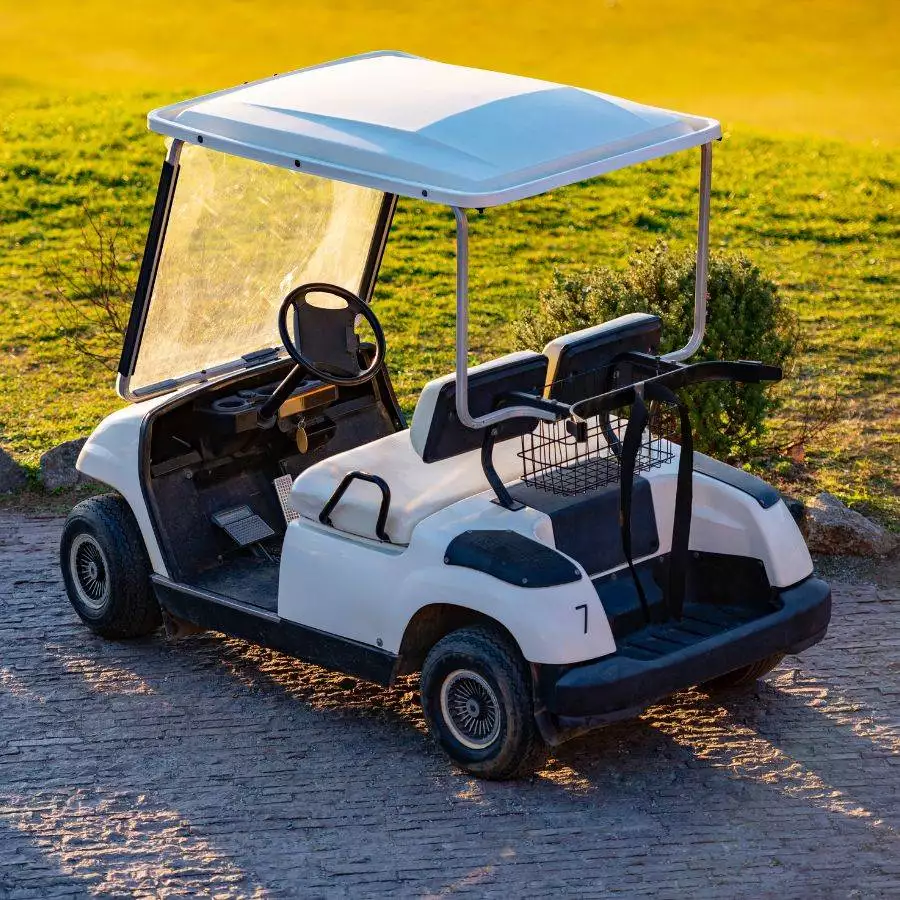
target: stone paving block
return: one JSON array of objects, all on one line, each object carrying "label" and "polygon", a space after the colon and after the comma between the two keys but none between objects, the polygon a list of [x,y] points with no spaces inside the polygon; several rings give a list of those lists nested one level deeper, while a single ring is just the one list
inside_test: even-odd
[{"label": "stone paving block", "polygon": [[84,629],[66,601],[56,566],[60,519],[0,514],[0,899],[99,895],[257,897],[546,897],[839,898],[900,897],[900,698],[896,592],[867,585],[835,585],[833,628],[824,642],[785,662],[762,683],[742,693],[712,697],[690,690],[640,715],[563,746],[535,778],[512,784],[481,783],[452,768],[427,737],[412,678],[387,691],[219,635],[202,634],[170,644],[161,635],[133,642],[104,642]]}]

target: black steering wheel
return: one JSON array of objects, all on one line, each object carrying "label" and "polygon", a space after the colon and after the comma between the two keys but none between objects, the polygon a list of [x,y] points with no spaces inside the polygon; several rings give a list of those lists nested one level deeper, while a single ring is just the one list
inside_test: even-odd
[{"label": "black steering wheel", "polygon": [[[288,354],[293,361],[324,382],[342,386],[356,386],[372,380],[382,368],[386,352],[384,332],[379,321],[369,305],[350,291],[337,285],[326,283],[308,283],[292,290],[284,299],[278,312],[278,326],[281,339]],[[360,314],[370,325],[374,334],[375,354],[370,364],[363,370],[359,358],[359,339],[355,331],[355,321]],[[288,318],[293,310],[294,337],[292,336]]]}]

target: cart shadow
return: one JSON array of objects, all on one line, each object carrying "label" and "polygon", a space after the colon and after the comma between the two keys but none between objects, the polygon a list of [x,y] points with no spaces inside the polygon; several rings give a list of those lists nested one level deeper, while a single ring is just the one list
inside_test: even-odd
[{"label": "cart shadow", "polygon": [[[805,699],[764,680],[754,686],[713,697],[698,689],[684,692],[635,718],[617,723],[555,748],[550,763],[532,783],[566,795],[602,790],[637,777],[648,790],[670,784],[673,766],[715,772],[725,780],[809,803],[830,814],[874,827],[900,828],[900,809],[856,797],[861,785],[860,763],[900,752],[900,740],[859,732],[858,721],[875,722],[869,713],[841,723],[824,708],[811,706]],[[207,634],[175,644],[171,652],[187,652],[197,664],[227,675],[248,690],[268,698],[302,705],[305,710],[340,719],[341,728],[367,733],[374,722],[380,739],[389,728],[391,740],[401,740],[411,755],[426,754],[430,766],[452,768],[432,742],[420,707],[417,676],[408,676],[388,689],[303,663],[238,640]],[[804,679],[834,699],[832,705],[849,706],[840,689],[821,678]]]},{"label": "cart shadow", "polygon": [[[66,896],[75,897],[88,896],[103,879],[99,872],[76,876],[66,871],[63,866],[54,863],[47,847],[41,846],[43,842],[30,836],[23,830],[6,823],[0,817],[0,848],[2,852],[2,863],[0,867],[0,898],[23,896],[25,891],[31,891],[30,896],[37,897],[46,894],[51,886],[54,895],[59,895],[66,891]],[[35,876],[21,878],[23,872],[29,873],[34,872]]]},{"label": "cart shadow", "polygon": [[[602,808],[611,831],[616,816],[631,815],[651,835],[666,831],[671,816],[705,829],[702,796],[734,808],[735,824],[765,845],[773,840],[763,822],[741,814],[742,806],[799,807],[840,828],[850,844],[864,845],[874,831],[895,839],[896,810],[856,796],[862,780],[846,758],[869,758],[878,745],[777,686],[765,683],[748,694],[713,699],[699,691],[686,692],[635,719],[615,724],[557,748],[546,768],[525,782],[485,783],[454,770],[427,736],[414,676],[388,689],[313,666],[236,639],[207,633],[169,643],[159,636],[116,645],[91,637],[78,644],[44,644],[45,670],[58,670],[77,691],[105,694],[118,722],[167,715],[164,743],[137,740],[122,750],[112,766],[100,772],[89,761],[70,768],[74,780],[92,772],[94,798],[118,797],[140,789],[152,814],[186,824],[205,854],[230,861],[251,886],[323,885],[334,869],[326,854],[338,845],[349,859],[383,851],[394,800],[392,782],[398,778],[427,804],[470,806],[473,815],[526,815],[547,823]],[[515,844],[497,834],[468,849],[463,873],[444,878],[441,890],[471,889],[484,879],[493,884]],[[210,722],[222,722],[256,741],[249,758],[244,745],[203,749]],[[235,816],[230,828],[207,830],[209,800],[192,787],[216,783],[216,802]],[[293,805],[288,809],[251,785],[278,771]],[[363,811],[372,828],[351,842],[337,820]],[[73,839],[63,819],[49,823],[42,835],[55,845]],[[285,831],[253,833],[253,817],[283,817]],[[324,781],[333,795],[331,813],[313,810]],[[265,871],[257,863],[262,854],[283,856],[287,868]],[[107,863],[80,868],[77,884],[87,887]],[[654,797],[666,796],[669,810],[665,817],[654,809]],[[532,841],[518,838],[522,858],[536,852]],[[171,866],[190,866],[188,845],[183,863],[173,855]],[[816,683],[839,696],[839,689],[817,679]],[[239,770],[254,760],[254,773]],[[463,863],[447,861],[448,873]],[[53,706],[53,697],[33,700]]]},{"label": "cart shadow", "polygon": [[[832,698],[829,704],[817,706],[770,681],[761,681],[746,688],[712,696],[699,689],[685,691],[633,718],[611,725],[557,747],[553,754],[556,761],[580,769],[583,778],[604,780],[612,768],[645,767],[648,759],[674,754],[715,766],[752,749],[752,741],[760,742],[810,772],[815,773],[835,789],[849,793],[859,786],[858,772],[845,764],[850,759],[869,759],[900,753],[900,739],[873,727],[872,734],[859,733],[858,723],[877,724],[872,712],[845,715],[845,723],[829,713],[832,706],[852,710],[860,705],[846,698],[840,688],[817,676],[804,676],[804,688]],[[166,651],[184,656],[194,672],[212,669],[217,677],[226,676],[251,693],[272,700],[301,704],[305,710],[339,718],[343,727],[367,729],[372,721],[414,739],[416,752],[433,747],[420,706],[417,675],[403,677],[390,689],[315,666],[243,641],[211,633],[162,644]],[[142,654],[131,657],[129,669],[139,680],[151,676],[140,674]]]},{"label": "cart shadow", "polygon": [[402,676],[393,686],[388,688],[312,664],[302,662],[292,657],[237,639],[212,633],[206,633],[171,643],[172,652],[185,652],[205,667],[211,667],[227,675],[250,692],[273,699],[286,700],[300,704],[307,710],[339,717],[345,726],[356,721],[361,728],[373,720],[424,737],[428,731],[419,703],[418,676]]},{"label": "cart shadow", "polygon": [[[560,781],[593,790],[620,782],[639,781],[649,788],[654,779],[663,790],[676,783],[685,785],[684,814],[693,815],[696,795],[691,796],[690,783],[708,790],[707,775],[714,771],[742,794],[748,787],[792,801],[802,802],[844,825],[876,829],[895,838],[900,837],[900,811],[896,789],[885,783],[883,791],[865,790],[886,772],[882,759],[900,753],[900,738],[890,738],[887,725],[879,726],[870,714],[845,722],[770,682],[762,682],[748,690],[710,696],[699,689],[685,692],[644,712],[640,717],[592,733],[556,748],[555,765],[561,767]],[[817,677],[816,684],[843,704],[840,690]],[[672,773],[679,766],[704,775],[692,778]],[[873,734],[858,733],[860,724],[872,726]],[[554,778],[552,764],[548,776]]]}]

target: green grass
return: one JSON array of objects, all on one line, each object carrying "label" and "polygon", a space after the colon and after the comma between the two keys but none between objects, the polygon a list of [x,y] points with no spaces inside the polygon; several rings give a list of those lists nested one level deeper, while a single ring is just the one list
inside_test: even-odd
[{"label": "green grass", "polygon": [[[741,131],[717,146],[714,164],[712,245],[745,251],[778,281],[809,333],[804,376],[792,385],[793,394],[839,392],[848,402],[843,422],[806,448],[805,462],[776,464],[773,475],[802,493],[825,488],[897,523],[900,427],[898,308],[900,213],[900,153],[800,137],[775,139]],[[48,101],[26,110],[0,106],[0,444],[33,469],[41,452],[59,441],[88,433],[102,416],[118,406],[111,373],[73,352],[59,317],[46,269],[78,254],[85,208],[120,218],[139,244],[148,221],[162,149],[161,141],[144,130],[143,112],[164,97],[141,95],[110,97],[80,94],[61,104]],[[692,152],[472,218],[472,355],[482,359],[513,347],[510,321],[536,299],[554,267],[577,268],[593,263],[623,265],[629,253],[663,238],[677,245],[694,239],[698,156]],[[448,211],[410,200],[399,207],[376,298],[389,340],[389,362],[403,405],[409,411],[423,382],[453,366],[454,225]]]}]

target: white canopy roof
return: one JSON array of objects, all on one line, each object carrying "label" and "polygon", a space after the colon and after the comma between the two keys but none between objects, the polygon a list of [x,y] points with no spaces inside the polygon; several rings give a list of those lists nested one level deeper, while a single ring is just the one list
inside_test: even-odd
[{"label": "white canopy roof", "polygon": [[155,110],[147,117],[151,130],[224,152],[394,193],[461,207],[485,207],[506,203],[715,140],[722,133],[717,121],[647,106],[595,92],[523,77],[445,64],[390,51],[366,54],[289,73]]}]

